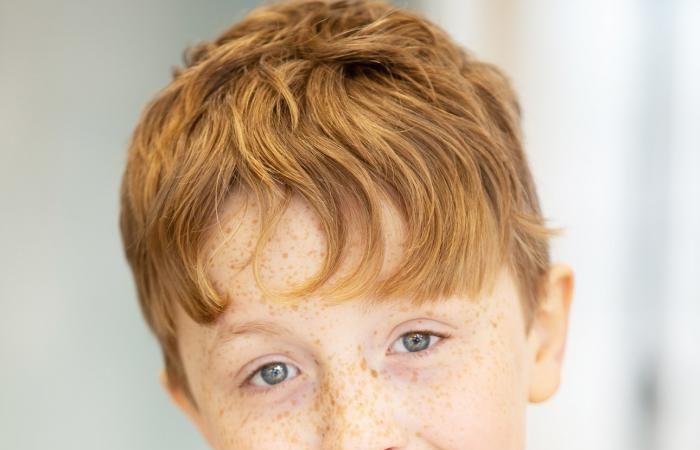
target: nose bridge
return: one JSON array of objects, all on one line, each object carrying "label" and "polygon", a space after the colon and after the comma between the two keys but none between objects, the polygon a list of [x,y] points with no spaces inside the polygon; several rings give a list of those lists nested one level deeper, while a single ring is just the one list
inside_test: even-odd
[{"label": "nose bridge", "polygon": [[343,450],[356,449],[379,450],[396,450],[406,447],[405,436],[394,410],[385,385],[378,373],[370,366],[358,351],[355,358],[342,361],[338,360],[327,366],[323,375],[318,398],[324,450]]}]

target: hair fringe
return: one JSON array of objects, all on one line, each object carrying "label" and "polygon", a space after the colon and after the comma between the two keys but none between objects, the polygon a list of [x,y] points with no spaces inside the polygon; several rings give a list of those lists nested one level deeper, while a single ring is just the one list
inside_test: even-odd
[{"label": "hair fringe", "polygon": [[[212,41],[197,44],[183,53],[184,67],[173,68],[173,80],[145,107],[132,136],[121,188],[120,225],[126,256],[133,272],[144,317],[162,345],[166,368],[173,381],[187,386],[177,347],[174,311],[177,304],[198,323],[212,323],[229,304],[207,276],[211,258],[202,251],[213,230],[221,229],[219,206],[236,191],[249,193],[260,206],[262,228],[250,262],[256,281],[266,297],[287,304],[316,292],[335,303],[364,296],[375,302],[401,297],[417,304],[491,289],[498,269],[506,262],[518,276],[525,312],[536,309],[542,278],[549,264],[548,239],[557,232],[545,226],[522,144],[520,125],[521,109],[510,81],[496,66],[477,60],[436,25],[414,13],[374,1],[297,0],[260,7]],[[262,283],[259,257],[294,194],[310,205],[318,216],[328,245],[321,270],[302,285],[278,293]],[[385,257],[381,204],[388,200],[402,216],[407,236],[404,259],[389,277],[378,278]],[[362,236],[361,256],[348,275],[329,285],[344,260],[351,229]]]}]

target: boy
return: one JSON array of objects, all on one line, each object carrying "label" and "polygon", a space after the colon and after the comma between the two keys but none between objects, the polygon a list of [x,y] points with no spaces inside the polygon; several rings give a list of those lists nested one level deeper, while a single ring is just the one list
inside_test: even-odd
[{"label": "boy", "polygon": [[495,67],[475,59],[433,24],[418,15],[377,2],[303,0],[260,7],[216,39],[190,50],[172,82],[149,104],[134,131],[123,181],[120,226],[145,318],[162,346],[165,364],[161,379],[169,394],[215,449],[523,449],[526,404],[548,399],[558,388],[573,282],[570,268],[549,263],[548,237],[521,142],[519,105],[507,78]]}]

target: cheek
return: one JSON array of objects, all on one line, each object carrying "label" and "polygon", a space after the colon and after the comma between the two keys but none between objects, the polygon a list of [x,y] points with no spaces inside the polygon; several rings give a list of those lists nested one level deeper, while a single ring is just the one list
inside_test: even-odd
[{"label": "cheek", "polygon": [[524,438],[525,402],[522,395],[523,373],[514,352],[496,339],[488,339],[486,346],[457,349],[441,356],[441,365],[438,370],[416,371],[415,381],[397,394],[407,408],[407,421],[412,423],[411,427],[420,433],[423,439],[437,447],[446,449],[501,450],[520,449]]},{"label": "cheek", "polygon": [[[264,409],[240,405],[234,405],[229,401],[224,401],[223,395],[218,399],[210,398],[211,403],[206,406],[209,425],[216,450],[274,450],[284,448],[312,448],[313,437],[312,432],[309,428],[309,410],[296,401],[266,404]],[[308,405],[312,402],[303,402]]]}]

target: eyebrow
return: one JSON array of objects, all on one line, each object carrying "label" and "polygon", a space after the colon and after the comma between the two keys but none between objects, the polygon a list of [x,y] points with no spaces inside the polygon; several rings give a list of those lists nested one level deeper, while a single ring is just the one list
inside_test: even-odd
[{"label": "eyebrow", "polygon": [[260,335],[275,336],[292,335],[293,333],[290,329],[283,325],[278,323],[262,320],[253,320],[245,322],[227,324],[218,329],[214,342],[215,346],[223,343],[232,341],[244,335],[256,334]]}]

